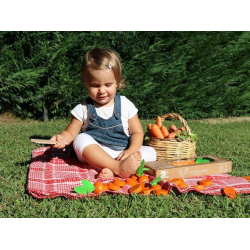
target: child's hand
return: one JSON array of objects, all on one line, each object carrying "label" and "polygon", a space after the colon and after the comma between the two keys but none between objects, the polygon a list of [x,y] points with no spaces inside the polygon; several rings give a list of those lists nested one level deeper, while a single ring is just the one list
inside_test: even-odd
[{"label": "child's hand", "polygon": [[61,149],[65,148],[66,145],[68,145],[68,142],[65,141],[63,137],[64,136],[59,135],[55,135],[49,140],[54,140],[58,142],[54,145],[53,144],[53,148]]}]

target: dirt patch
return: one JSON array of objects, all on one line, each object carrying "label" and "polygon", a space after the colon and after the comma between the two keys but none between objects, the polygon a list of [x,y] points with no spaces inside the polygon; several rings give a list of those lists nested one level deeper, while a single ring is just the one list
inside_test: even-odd
[{"label": "dirt patch", "polygon": [[203,119],[197,120],[198,122],[214,124],[219,123],[223,123],[240,122],[244,122],[248,121],[248,122],[250,121],[250,117],[246,116],[247,117],[237,117],[221,118],[213,118]]},{"label": "dirt patch", "polygon": [[38,123],[38,121],[29,119],[22,119],[17,117],[11,113],[5,113],[1,115],[0,116],[0,124],[19,124],[34,123]]}]

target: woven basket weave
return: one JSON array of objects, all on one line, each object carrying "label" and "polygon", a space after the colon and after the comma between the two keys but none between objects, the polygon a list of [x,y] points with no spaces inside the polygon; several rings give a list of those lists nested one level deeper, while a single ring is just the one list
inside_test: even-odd
[{"label": "woven basket weave", "polygon": [[[167,160],[186,159],[194,158],[196,147],[196,143],[191,141],[190,137],[184,141],[180,141],[179,142],[177,138],[167,139],[169,138],[159,139],[155,138],[151,137],[151,138],[145,141],[145,144],[152,147],[156,150],[157,156],[157,161],[163,159]],[[172,118],[180,120],[182,124],[185,128],[187,132],[188,135],[190,135],[191,131],[187,123],[179,114],[175,113],[169,113],[167,114],[166,114],[161,117],[162,121],[163,121],[168,118]]]}]

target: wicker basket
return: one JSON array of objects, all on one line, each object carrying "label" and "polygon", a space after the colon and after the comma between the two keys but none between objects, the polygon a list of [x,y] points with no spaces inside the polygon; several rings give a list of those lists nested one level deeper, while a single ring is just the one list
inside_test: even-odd
[{"label": "wicker basket", "polygon": [[[145,144],[152,147],[156,150],[157,156],[157,161],[163,159],[167,160],[186,159],[194,158],[196,148],[196,144],[194,140],[192,143],[190,138],[184,141],[178,141],[177,138],[168,139],[168,138],[161,139],[153,138],[151,136],[151,138],[145,141]],[[179,114],[175,113],[170,113],[166,114],[161,117],[163,121],[168,118],[174,118],[180,120],[182,124],[185,128],[187,132],[188,136],[191,132],[191,131],[187,123]]]}]

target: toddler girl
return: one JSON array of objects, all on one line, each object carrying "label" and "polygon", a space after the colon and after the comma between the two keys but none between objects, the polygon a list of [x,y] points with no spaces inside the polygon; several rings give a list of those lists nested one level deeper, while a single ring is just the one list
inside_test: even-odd
[{"label": "toddler girl", "polygon": [[[50,140],[56,140],[57,144],[53,148],[63,148],[73,141],[73,147],[79,160],[101,169],[98,178],[105,178],[112,177],[116,174],[124,179],[136,171],[140,164],[142,159],[146,161],[156,161],[156,152],[152,147],[146,146],[142,146],[143,138],[143,130],[137,114],[138,110],[131,101],[124,96],[116,95],[116,89],[124,87],[123,80],[121,75],[122,71],[120,61],[114,50],[96,48],[88,52],[84,58],[81,69],[81,79],[85,84],[88,90],[89,97],[76,106],[71,112],[72,118],[67,128],[58,135],[54,135]],[[79,134],[81,128],[83,132]]]}]

